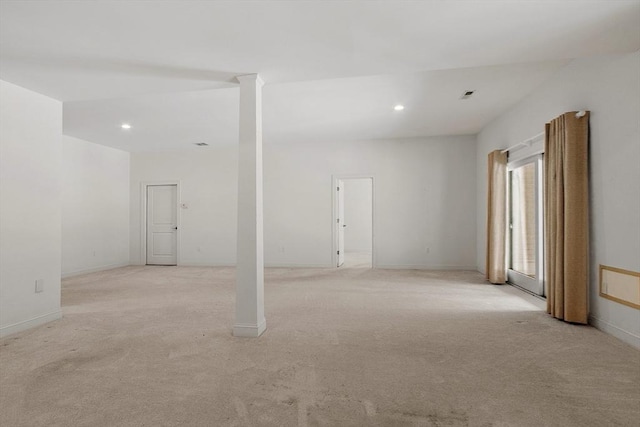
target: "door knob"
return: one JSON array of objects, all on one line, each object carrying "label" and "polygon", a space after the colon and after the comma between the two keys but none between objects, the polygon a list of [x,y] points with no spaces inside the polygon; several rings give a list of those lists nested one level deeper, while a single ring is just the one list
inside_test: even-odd
[{"label": "door knob", "polygon": [[174,230],[177,230],[178,229],[177,225],[175,228],[174,226]]},{"label": "door knob", "polygon": [[347,226],[346,224],[343,224],[343,228]]}]

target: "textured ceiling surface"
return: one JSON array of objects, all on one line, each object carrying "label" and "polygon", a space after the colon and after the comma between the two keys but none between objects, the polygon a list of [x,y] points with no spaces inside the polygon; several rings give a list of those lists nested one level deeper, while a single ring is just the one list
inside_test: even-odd
[{"label": "textured ceiling surface", "polygon": [[[0,78],[65,102],[64,133],[128,151],[180,149],[193,147],[193,143],[228,144],[237,142],[238,100],[237,75],[259,73],[265,82],[263,107],[265,142],[393,138],[476,133],[574,58],[640,50],[640,1],[522,1],[326,2],[243,1],[239,2],[176,1],[156,2],[113,1],[75,2],[53,0],[40,2],[6,1],[0,2]],[[465,90],[477,91],[469,100],[459,100]],[[122,122],[132,123],[129,132],[119,128]],[[406,105],[402,112],[393,111],[394,104]]]}]

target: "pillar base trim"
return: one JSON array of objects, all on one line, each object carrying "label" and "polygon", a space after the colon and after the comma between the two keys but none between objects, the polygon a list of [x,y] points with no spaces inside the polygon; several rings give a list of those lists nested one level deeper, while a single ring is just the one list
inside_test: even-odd
[{"label": "pillar base trim", "polygon": [[237,337],[251,337],[255,338],[261,336],[265,332],[266,328],[266,321],[264,318],[261,323],[257,325],[239,324],[234,325],[233,330],[233,335]]}]

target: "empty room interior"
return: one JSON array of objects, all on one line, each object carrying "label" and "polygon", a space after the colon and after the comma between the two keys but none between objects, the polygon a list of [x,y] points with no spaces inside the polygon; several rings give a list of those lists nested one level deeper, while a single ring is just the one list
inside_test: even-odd
[{"label": "empty room interior", "polygon": [[0,13],[0,426],[637,426],[640,415],[640,0],[512,1],[1,1]]}]

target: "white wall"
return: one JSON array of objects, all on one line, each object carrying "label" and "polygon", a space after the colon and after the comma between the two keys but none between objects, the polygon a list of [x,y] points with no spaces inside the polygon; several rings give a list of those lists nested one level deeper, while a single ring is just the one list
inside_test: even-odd
[{"label": "white wall", "polygon": [[187,203],[188,209],[178,209],[179,229],[178,233],[179,257],[178,261],[180,265],[234,265],[236,256],[237,168],[237,150],[234,146],[216,149],[202,149],[198,151],[143,153],[132,153],[130,169],[130,227],[131,233],[130,250],[131,264],[144,264],[145,259],[141,254],[141,213],[143,201],[141,183],[159,183],[169,181],[179,181],[179,197],[182,203]]},{"label": "white wall", "polygon": [[[62,118],[62,103],[55,100],[0,80],[0,337],[60,317],[61,237],[60,188]],[[43,292],[35,294],[35,282],[38,278],[44,280]]]},{"label": "white wall", "polygon": [[129,264],[129,153],[64,135],[62,139],[62,260],[62,276],[67,276],[112,268]]},{"label": "white wall", "polygon": [[333,266],[332,232],[334,225],[331,214],[333,191],[332,175],[374,175],[374,265],[379,268],[467,268],[475,264],[475,192],[473,186],[475,175],[475,137],[467,136],[417,139],[346,142],[335,142],[322,144],[293,144],[265,146],[265,246],[267,261],[273,265],[310,265]]},{"label": "white wall", "polygon": [[344,188],[340,190],[344,192],[344,206],[345,204],[343,224],[347,226],[344,231],[345,241],[345,252],[371,252],[372,248],[372,180],[366,178],[362,179],[344,179]]},{"label": "white wall", "polygon": [[[333,175],[375,175],[375,255],[377,267],[414,268],[475,268],[475,137],[461,136],[403,140],[348,142],[334,142],[322,144],[264,144],[264,195],[265,263],[269,266],[332,266],[333,234]],[[180,209],[180,265],[231,265],[235,263],[236,239],[237,147],[203,149],[199,152],[163,153],[135,153],[131,155],[131,263],[141,263],[140,248],[140,182],[145,181],[179,180],[181,185],[181,200],[189,205],[189,209]]]},{"label": "white wall", "polygon": [[565,112],[584,109],[591,111],[590,134],[591,252],[590,321],[596,326],[640,348],[640,311],[602,298],[598,294],[598,265],[602,264],[640,272],[640,52],[630,54],[575,60],[559,72],[531,95],[485,128],[478,136],[477,157],[477,189],[478,193],[477,220],[477,266],[483,272],[485,260],[486,200],[486,170],[487,154],[494,149],[507,147],[543,131],[545,123]]}]

